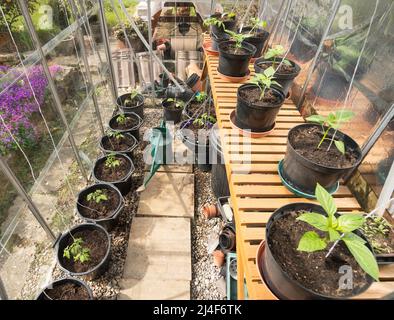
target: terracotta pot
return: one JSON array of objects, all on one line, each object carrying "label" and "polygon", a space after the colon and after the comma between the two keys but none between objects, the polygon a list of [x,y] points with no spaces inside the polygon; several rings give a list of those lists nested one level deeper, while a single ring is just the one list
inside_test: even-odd
[{"label": "terracotta pot", "polygon": [[215,266],[220,267],[222,267],[224,263],[225,257],[224,253],[220,250],[216,250],[212,253],[214,260],[214,262]]},{"label": "terracotta pot", "polygon": [[203,206],[203,214],[206,219],[211,219],[218,216],[219,214],[219,213],[217,209],[216,205],[210,204]]}]

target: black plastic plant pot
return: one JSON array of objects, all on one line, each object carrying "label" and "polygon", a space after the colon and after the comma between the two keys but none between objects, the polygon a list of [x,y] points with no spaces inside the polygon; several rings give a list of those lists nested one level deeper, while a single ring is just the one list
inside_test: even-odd
[{"label": "black plastic plant pot", "polygon": [[[269,36],[268,32],[264,30],[259,28],[254,30],[253,34],[245,39],[244,42],[252,44],[256,48],[256,52],[253,57],[253,58],[257,58],[261,56],[265,43]],[[247,34],[251,31],[252,27],[246,27],[242,29],[242,34]]]},{"label": "black plastic plant pot", "polygon": [[127,141],[131,143],[127,143],[127,148],[126,148],[122,150],[115,150],[114,146],[111,145],[110,141],[110,137],[106,135],[101,138],[99,146],[100,149],[104,154],[117,153],[125,154],[133,160],[134,158],[134,151],[137,147],[139,143],[136,137],[130,134],[131,133],[126,133],[122,135],[127,139]]},{"label": "black plastic plant pot", "polygon": [[62,298],[56,299],[51,298],[51,291],[55,290],[59,290],[62,286],[68,286],[72,285],[75,290],[82,291],[84,292],[85,300],[93,300],[93,293],[91,289],[85,282],[75,278],[65,278],[55,281],[50,284],[39,293],[36,300],[81,300],[81,296],[77,296],[73,297],[71,295],[67,297],[67,299]]},{"label": "black plastic plant pot", "polygon": [[375,254],[376,259],[378,263],[379,264],[381,265],[394,264],[394,253],[391,253],[387,254]]},{"label": "black plastic plant pot", "polygon": [[[79,192],[76,207],[78,215],[84,220],[89,223],[96,223],[101,225],[107,230],[112,230],[117,221],[118,216],[122,211],[124,207],[124,199],[120,191],[114,186],[110,184],[106,183],[100,183],[88,187]],[[107,190],[117,198],[115,200],[109,199],[106,201],[113,201],[114,206],[112,211],[108,213],[105,217],[99,216],[101,217],[94,218],[87,216],[85,212],[90,210],[86,200],[88,195],[95,192],[97,190]],[[92,212],[99,214],[98,209],[93,209]]]},{"label": "black plastic plant pot", "polygon": [[226,170],[223,150],[222,148],[218,124],[215,124],[211,130],[209,139],[210,143],[210,150],[211,154],[210,156],[212,165],[211,176],[211,187],[216,198],[218,198],[230,196],[230,192],[229,187]]},{"label": "black plastic plant pot", "polygon": [[129,113],[124,113],[127,118],[131,118],[135,120],[136,124],[133,126],[129,128],[120,128],[118,123],[117,122],[117,117],[121,114],[115,114],[117,115],[113,116],[109,122],[109,126],[111,130],[122,133],[122,134],[126,133],[130,133],[132,135],[139,141],[140,139],[140,129],[143,123],[143,121],[141,117],[137,114],[133,112]]},{"label": "black plastic plant pot", "polygon": [[226,33],[222,33],[217,35],[218,34],[211,33],[211,49],[214,51],[218,52],[219,50],[219,45],[221,42],[230,40],[230,35]]},{"label": "black plastic plant pot", "polygon": [[[286,97],[291,87],[294,80],[298,75],[300,73],[301,69],[298,64],[291,60],[287,59],[292,65],[294,67],[294,71],[291,73],[281,73],[277,71],[274,75],[274,80],[280,84],[280,89],[284,94]],[[255,63],[254,64],[255,72],[258,73],[263,73],[265,69],[265,68],[261,66],[264,65],[268,67],[272,66],[273,62],[273,60],[268,60],[263,57],[256,59]],[[278,63],[281,61],[278,57]]]},{"label": "black plastic plant pot", "polygon": [[[224,26],[219,27],[215,25],[211,25],[211,33],[218,35],[225,33],[225,30],[236,31],[237,20],[235,18],[233,19],[224,20],[222,21]],[[210,16],[215,18],[219,19],[221,15],[219,14],[213,15]]]},{"label": "black plastic plant pot", "polygon": [[254,105],[250,103],[239,94],[244,90],[256,87],[258,86],[254,84],[245,84],[240,86],[237,93],[237,102],[235,122],[236,126],[242,129],[249,130],[253,132],[265,132],[271,130],[274,126],[276,117],[285,99],[284,94],[279,90],[271,88],[272,92],[279,98],[279,102],[272,104],[268,104],[268,103],[263,106]]},{"label": "black plastic plant pot", "polygon": [[163,100],[162,105],[164,114],[164,118],[166,122],[173,122],[176,124],[180,122],[181,121],[182,113],[184,108],[182,107],[180,108],[172,107],[174,104],[174,102],[166,100]]},{"label": "black plastic plant pot", "polygon": [[210,148],[209,139],[203,142],[199,141],[198,137],[191,137],[185,133],[185,129],[188,129],[188,125],[192,123],[194,119],[192,119],[182,122],[180,126],[182,129],[178,131],[181,139],[187,148],[193,152],[196,164],[199,169],[204,172],[210,172],[212,167],[210,159]]},{"label": "black plastic plant pot", "polygon": [[[264,280],[270,289],[279,299],[288,300],[323,300],[347,299],[358,295],[367,290],[373,282],[373,280],[368,274],[366,283],[364,286],[353,291],[347,296],[342,296],[338,297],[325,295],[315,292],[310,289],[305,287],[295,280],[291,278],[288,274],[277,261],[270,247],[271,228],[274,222],[284,217],[291,212],[296,212],[302,210],[320,213],[326,215],[322,207],[309,203],[295,203],[286,205],[276,210],[271,216],[266,227],[266,238],[263,262],[261,268]],[[367,241],[361,232],[356,231],[355,233]],[[368,248],[372,251],[370,244],[367,242]]]},{"label": "black plastic plant pot", "polygon": [[[352,165],[347,167],[341,168],[330,167],[319,164],[304,157],[295,150],[291,143],[291,138],[296,132],[302,128],[307,130],[313,127],[317,127],[321,131],[321,126],[314,124],[302,124],[292,128],[288,133],[287,148],[283,163],[283,175],[286,181],[299,190],[305,193],[314,194],[317,182],[327,190],[332,190],[340,179],[349,172],[356,168],[359,164],[362,158],[361,150],[358,144],[351,138],[340,131],[336,131],[336,138],[344,142],[346,150],[350,150],[356,154],[357,154],[357,161]],[[333,136],[328,135],[328,139]]]},{"label": "black plastic plant pot", "polygon": [[140,116],[143,120],[144,116],[144,97],[140,94],[137,95],[133,100],[137,102],[135,106],[126,106],[125,104],[126,100],[130,98],[130,93],[126,93],[118,97],[116,102],[119,109],[120,110],[124,113],[129,113],[133,112]]},{"label": "black plastic plant pot", "polygon": [[131,188],[132,182],[132,175],[135,170],[134,164],[130,158],[126,154],[115,153],[115,158],[120,159],[122,158],[126,160],[126,163],[128,163],[130,168],[128,172],[124,174],[124,176],[114,181],[107,181],[103,180],[104,178],[99,175],[98,168],[102,166],[106,162],[107,156],[102,157],[97,160],[94,166],[93,171],[93,177],[96,183],[108,183],[112,184],[120,191],[123,196],[128,194]]},{"label": "black plastic plant pot", "polygon": [[226,76],[235,77],[243,77],[249,74],[249,64],[250,60],[254,55],[257,49],[252,45],[248,43],[243,43],[241,48],[238,50],[245,50],[247,53],[235,54],[228,52],[230,47],[231,48],[235,47],[236,41],[224,41],[219,44],[219,62],[218,71],[222,74]]},{"label": "black plastic plant pot", "polygon": [[[87,224],[79,224],[66,232],[60,237],[56,245],[56,249],[57,253],[56,255],[59,268],[69,275],[72,276],[81,277],[88,281],[96,279],[106,272],[109,266],[110,255],[111,247],[111,239],[109,233],[101,226],[97,224]],[[77,234],[83,233],[87,235],[94,232],[99,232],[105,240],[106,244],[106,250],[104,256],[99,263],[92,267],[88,270],[83,272],[76,272],[72,270],[69,270],[70,268],[67,263],[69,260],[63,256],[65,248],[74,242],[73,237]],[[73,261],[72,256],[70,261]]]}]

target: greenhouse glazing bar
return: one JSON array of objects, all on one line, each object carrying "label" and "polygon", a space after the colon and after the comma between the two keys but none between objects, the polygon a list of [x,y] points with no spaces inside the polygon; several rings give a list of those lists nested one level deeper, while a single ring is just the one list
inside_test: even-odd
[{"label": "greenhouse glazing bar", "polygon": [[330,31],[341,3],[341,0],[335,0],[331,10],[331,15],[330,15],[328,23],[325,30],[323,34],[316,53],[308,70],[307,76],[303,86],[302,85],[302,90],[296,107],[299,111],[302,106],[304,102],[306,91],[310,81],[311,81],[313,73],[324,45],[324,41],[325,41]]},{"label": "greenhouse glazing bar", "polygon": [[63,111],[58,93],[55,85],[50,73],[48,65],[44,54],[36,31],[33,23],[26,3],[22,0],[18,0],[23,16],[28,28],[33,42],[39,54],[40,60],[43,67],[43,70],[47,79],[50,90],[54,99],[54,104],[68,133],[68,138],[69,140],[80,170],[86,181],[88,181],[88,176],[83,164],[82,160],[78,152],[78,150],[70,128],[65,115]]},{"label": "greenhouse glazing bar", "polygon": [[[92,96],[93,104],[95,109],[95,113],[98,121],[100,130],[103,137],[105,134],[103,124],[96,93],[96,90],[94,90],[94,86],[88,60],[84,44],[83,37],[81,29],[82,25],[80,23],[77,29],[77,36],[80,47],[82,57],[88,83],[92,91],[93,89]],[[78,13],[77,8],[73,0],[69,0],[70,5],[74,16],[75,20],[80,21],[80,16]]]},{"label": "greenhouse glazing bar", "polygon": [[0,156],[0,167],[2,171],[5,175],[10,181],[19,194],[27,204],[31,212],[45,231],[50,238],[54,241],[56,240],[56,237],[46,222],[44,218],[20,182],[6,162],[3,157]]},{"label": "greenhouse glazing bar", "polygon": [[0,279],[0,300],[8,300],[8,298],[7,293],[5,289],[4,284],[1,278]]}]

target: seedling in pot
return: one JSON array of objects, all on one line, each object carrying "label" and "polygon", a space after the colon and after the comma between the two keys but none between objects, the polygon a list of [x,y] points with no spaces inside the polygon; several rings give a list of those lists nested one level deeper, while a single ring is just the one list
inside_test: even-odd
[{"label": "seedling in pot", "polygon": [[267,22],[264,20],[260,20],[259,18],[255,18],[253,17],[250,19],[251,29],[248,34],[253,34],[254,31],[260,29],[265,29],[267,26]]},{"label": "seedling in pot", "polygon": [[275,71],[273,67],[268,67],[270,68],[265,69],[263,73],[261,73],[255,74],[254,78],[249,82],[256,85],[260,88],[261,92],[260,99],[261,101],[264,97],[265,93],[267,89],[269,90],[273,84],[274,85],[281,86],[279,83],[274,80],[273,81],[274,77]]},{"label": "seedling in pot", "polygon": [[115,154],[111,154],[109,155],[108,155],[105,161],[105,166],[109,168],[113,169],[119,166],[120,166],[120,160],[116,159]]},{"label": "seedling in pot", "polygon": [[394,248],[392,242],[390,239],[390,235],[394,232],[393,228],[390,224],[385,218],[377,216],[370,216],[366,218],[366,222],[361,228],[362,232],[363,232],[370,242],[373,248],[375,253],[380,254],[390,254],[394,252]]},{"label": "seedling in pot", "polygon": [[124,113],[120,114],[118,117],[117,115],[116,121],[117,123],[122,125],[125,124],[125,123],[127,119],[126,115]]},{"label": "seedling in pot", "polygon": [[242,48],[242,44],[244,40],[250,36],[251,35],[245,34],[239,34],[230,30],[225,30],[225,32],[229,34],[232,40],[235,41],[235,45],[236,49],[234,53],[237,54],[238,49],[240,49]]},{"label": "seedling in pot", "polygon": [[365,220],[364,216],[355,214],[340,215],[338,219],[335,216],[337,209],[333,198],[321,185],[317,184],[315,191],[316,197],[319,203],[327,214],[327,218],[324,214],[314,212],[301,214],[297,219],[299,221],[304,221],[325,235],[321,236],[315,231],[308,231],[300,239],[297,250],[309,253],[326,249],[329,244],[339,241],[343,241],[357,262],[364,271],[377,281],[379,280],[379,269],[374,255],[366,245],[366,241],[352,232],[358,229],[364,224]]},{"label": "seedling in pot", "polygon": [[208,127],[212,127],[216,122],[217,121],[215,117],[206,113],[204,113],[193,121],[193,125],[194,125],[201,128],[206,126]]},{"label": "seedling in pot", "polygon": [[276,68],[277,62],[278,60],[282,60],[281,63],[288,66],[292,66],[292,64],[286,59],[282,58],[286,51],[283,46],[279,45],[276,45],[269,49],[268,50],[264,56],[265,59],[273,59],[273,67]]},{"label": "seedling in pot", "polygon": [[185,104],[184,101],[172,98],[167,98],[167,100],[165,101],[169,102],[173,102],[173,103],[175,107],[175,108],[179,109],[184,107]]},{"label": "seedling in pot", "polygon": [[131,106],[132,106],[132,103],[135,98],[139,95],[139,91],[135,89],[133,89],[130,94],[128,98],[125,99],[124,103],[126,107]]},{"label": "seedling in pot", "polygon": [[[338,130],[340,126],[343,122],[347,122],[351,120],[354,116],[354,112],[347,110],[338,110],[334,113],[330,113],[327,117],[320,115],[313,115],[305,119],[308,120],[307,121],[320,124],[323,129],[323,134],[322,138],[317,147],[318,149],[327,138],[328,133],[331,129]],[[330,148],[333,141],[338,150],[343,154],[345,154],[345,145],[343,141],[339,140],[335,140],[335,135],[333,135],[331,139],[331,143],[328,147],[327,152]],[[324,130],[324,126],[328,126],[326,130]]]},{"label": "seedling in pot", "polygon": [[208,95],[204,92],[200,92],[195,96],[195,100],[200,103],[204,102],[207,99]]},{"label": "seedling in pot", "polygon": [[205,26],[209,26],[214,25],[218,27],[219,28],[223,28],[224,30],[224,25],[223,21],[218,19],[215,17],[212,17],[205,19],[203,23],[204,25]]},{"label": "seedling in pot", "polygon": [[69,260],[73,257],[74,262],[78,262],[78,261],[82,263],[88,262],[90,259],[90,249],[83,247],[83,242],[82,238],[75,238],[72,244],[66,247],[63,252],[63,257],[64,257]]},{"label": "seedling in pot", "polygon": [[125,136],[121,133],[116,131],[112,131],[112,130],[107,133],[108,137],[117,139],[118,140],[123,139]]},{"label": "seedling in pot", "polygon": [[108,199],[107,195],[100,189],[98,189],[93,192],[87,195],[87,201],[94,201],[98,204],[103,201],[107,201]]}]

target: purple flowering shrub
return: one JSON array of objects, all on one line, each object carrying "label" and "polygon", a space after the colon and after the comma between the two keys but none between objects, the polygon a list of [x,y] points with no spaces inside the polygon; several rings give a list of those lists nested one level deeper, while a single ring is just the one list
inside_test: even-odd
[{"label": "purple flowering shrub", "polygon": [[[33,92],[40,106],[44,104],[47,85],[47,81],[41,65],[28,68],[27,75],[32,87],[32,91],[25,75],[23,71],[18,69],[12,69],[6,66],[0,66],[0,113],[4,121],[0,121],[0,153],[6,154],[11,150],[18,148],[8,131],[8,129],[22,147],[28,147],[34,145],[38,138],[38,134],[34,125],[30,119],[32,114],[39,111],[39,108],[33,94]],[[54,75],[61,70],[60,66],[55,65],[50,67],[51,74]]]}]

